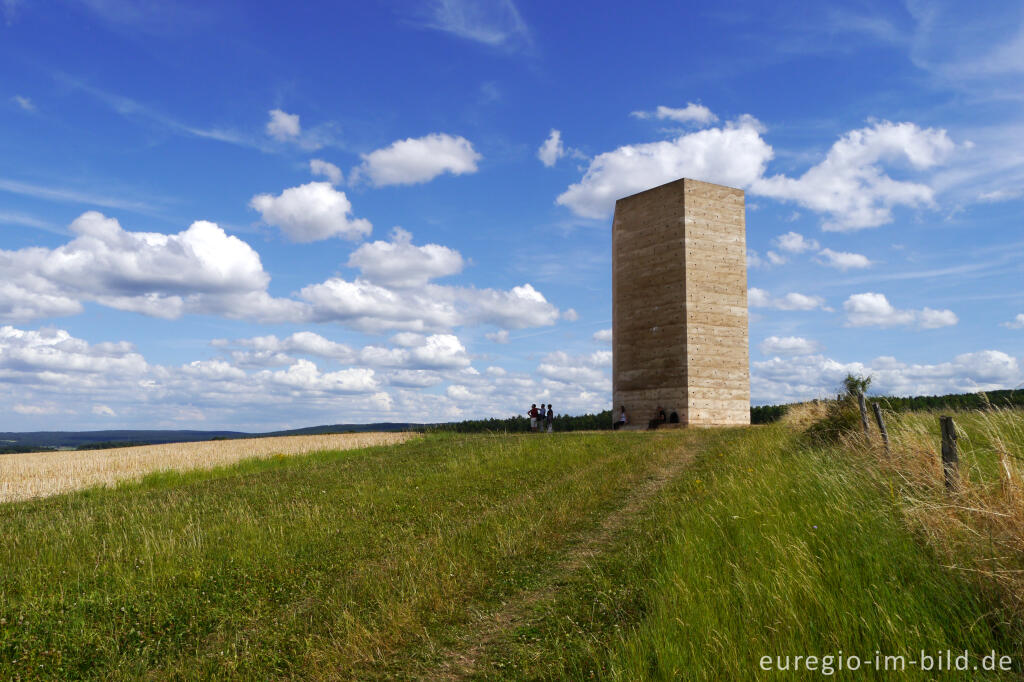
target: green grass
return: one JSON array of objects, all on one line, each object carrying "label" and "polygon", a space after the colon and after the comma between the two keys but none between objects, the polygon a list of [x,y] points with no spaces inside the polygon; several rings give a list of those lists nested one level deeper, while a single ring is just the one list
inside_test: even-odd
[{"label": "green grass", "polygon": [[[421,678],[436,674],[445,660],[462,651],[493,612],[520,613],[480,653],[476,677],[517,679],[755,679],[762,655],[907,654],[946,648],[1013,655],[1019,672],[1022,628],[983,584],[948,568],[904,516],[904,501],[887,473],[842,449],[811,448],[782,424],[759,428],[666,433],[558,434],[551,436],[431,436],[399,446],[254,462],[216,471],[154,475],[139,483],[0,507],[0,678],[115,679]],[[589,538],[682,446],[698,454],[696,462],[644,503],[580,568],[566,569],[565,556],[580,538]],[[864,669],[855,678],[876,677]]]},{"label": "green grass", "polygon": [[593,523],[667,454],[648,438],[561,434],[553,437],[430,437],[394,447],[246,464],[217,472],[151,476],[141,484],[0,506],[0,618],[0,680],[16,676],[122,678],[152,675],[159,677],[226,677],[412,675],[458,634],[472,609],[487,609],[532,583],[552,564],[565,537]]},{"label": "green grass", "polygon": [[[706,448],[699,461],[655,500],[638,526],[623,533],[618,544],[583,574],[572,578],[556,600],[537,606],[533,622],[510,634],[491,654],[489,675],[498,678],[510,669],[527,671],[526,676],[553,679],[694,679],[731,680],[773,676],[759,669],[761,656],[856,654],[872,658],[876,651],[913,658],[922,650],[968,650],[980,657],[992,650],[1014,657],[1014,679],[1020,675],[1022,628],[994,597],[959,573],[947,569],[908,527],[901,515],[901,502],[871,462],[838,449],[809,449],[781,425],[707,434]],[[894,673],[863,669],[849,679],[889,679]],[[944,673],[913,671],[909,665],[900,678],[941,679]],[[822,677],[820,673],[803,672],[799,679]]]}]

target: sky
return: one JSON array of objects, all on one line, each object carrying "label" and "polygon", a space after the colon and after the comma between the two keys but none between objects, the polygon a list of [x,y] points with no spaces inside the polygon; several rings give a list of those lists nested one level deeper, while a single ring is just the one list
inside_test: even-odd
[{"label": "sky", "polygon": [[769,404],[828,396],[848,373],[870,375],[877,393],[917,395],[1024,387],[1024,6],[1017,2],[580,3],[485,0],[275,3],[130,0],[0,0],[0,431],[150,428],[269,430],[327,423],[432,422],[522,414],[534,403],[551,403],[559,415],[611,408],[611,215],[616,199],[684,176],[744,189],[746,194],[752,403]]}]

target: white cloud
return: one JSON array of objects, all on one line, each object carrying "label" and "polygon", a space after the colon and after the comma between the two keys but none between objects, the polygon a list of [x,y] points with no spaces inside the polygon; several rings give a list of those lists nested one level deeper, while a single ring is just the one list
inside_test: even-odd
[{"label": "white cloud", "polygon": [[982,193],[978,197],[980,201],[993,203],[1013,200],[1024,196],[1024,189],[1000,189]]},{"label": "white cloud", "polygon": [[346,239],[355,240],[369,235],[372,229],[371,223],[366,219],[350,217],[352,206],[345,193],[337,190],[328,182],[312,182],[284,190],[280,195],[258,194],[251,199],[250,206],[261,213],[264,222],[280,228],[290,240],[303,243],[339,236]]},{"label": "white cloud", "polygon": [[507,344],[509,341],[509,331],[504,329],[496,332],[485,334],[485,338],[499,344]]},{"label": "white cloud", "polygon": [[148,367],[143,357],[136,352],[130,343],[104,343],[91,345],[84,341],[73,337],[67,331],[57,329],[23,330],[10,326],[2,326],[0,330],[0,372],[4,372],[9,379],[12,373],[20,374],[24,373],[44,377],[64,373],[77,374],[81,376],[88,374],[102,374],[112,376],[130,376],[145,372]]},{"label": "white cloud", "polygon": [[436,372],[424,370],[410,370],[401,369],[389,371],[385,375],[385,379],[389,385],[411,388],[425,388],[437,385],[443,382],[444,378]]},{"label": "white cloud", "polygon": [[331,278],[324,282],[303,288],[299,295],[313,307],[312,318],[321,321],[339,321],[365,331],[401,330],[418,332],[447,330],[456,326],[491,324],[506,329],[553,325],[559,317],[558,308],[547,302],[543,295],[527,283],[507,291],[428,284],[424,286],[396,291],[360,278],[350,282],[341,278]]},{"label": "white cloud", "polygon": [[427,27],[447,32],[462,38],[494,47],[514,47],[521,44],[530,45],[530,33],[517,8],[512,0],[486,0],[482,2],[474,0],[435,0],[430,4],[429,17],[425,23]]},{"label": "white cloud", "polygon": [[427,369],[458,369],[470,367],[471,362],[462,343],[454,334],[440,334],[424,337],[420,345],[410,348],[387,348],[368,346],[359,353],[360,361],[374,366],[397,367],[422,370]]},{"label": "white cloud", "polygon": [[1019,329],[1024,328],[1024,314],[1017,314],[1014,320],[1007,322],[1001,323],[1001,326],[1012,329]]},{"label": "white cloud", "polygon": [[11,410],[18,414],[25,415],[43,415],[54,414],[58,411],[56,407],[52,405],[28,405],[19,403],[12,406]]},{"label": "white cloud", "polygon": [[863,268],[870,267],[871,261],[863,255],[850,252],[838,252],[825,248],[819,252],[819,262],[842,270],[846,270],[852,268]]},{"label": "white cloud", "polygon": [[844,303],[843,307],[847,314],[847,326],[878,326],[882,327],[913,326],[922,329],[932,329],[958,324],[958,317],[950,310],[937,310],[926,307],[920,310],[900,310],[892,306],[883,294],[869,292],[851,295]]},{"label": "white cloud", "polygon": [[416,184],[426,182],[446,172],[458,175],[477,172],[477,162],[483,158],[466,138],[442,133],[435,133],[419,138],[410,138],[393,142],[390,146],[362,155],[363,163],[352,171],[350,181],[366,176],[374,186]]},{"label": "white cloud", "polygon": [[824,297],[802,294],[794,292],[788,293],[781,297],[775,297],[765,290],[751,287],[748,291],[748,307],[764,307],[782,310],[800,310],[805,311],[819,309],[826,310]]},{"label": "white cloud", "polygon": [[879,163],[892,160],[905,161],[918,170],[931,168],[945,160],[955,147],[945,130],[932,128],[923,129],[912,123],[895,123],[880,121],[868,127],[848,132],[833,145],[823,161],[811,168],[797,179],[779,175],[759,179],[750,186],[752,192],[777,199],[792,200],[805,207],[830,216],[822,227],[827,230],[853,230],[881,225],[892,221],[892,208],[896,206],[928,206],[933,204],[933,190],[926,184],[896,180],[884,173]]},{"label": "white cloud", "polygon": [[289,114],[279,109],[274,109],[269,112],[270,118],[266,125],[266,133],[272,137],[280,141],[287,141],[297,139],[301,133],[301,128],[298,114]]},{"label": "white cloud", "polygon": [[767,264],[765,260],[761,258],[757,251],[748,248],[746,253],[747,261],[747,268],[754,268],[765,267]]},{"label": "white cloud", "polygon": [[705,106],[689,102],[685,108],[675,108],[659,105],[654,112],[640,111],[635,111],[630,114],[637,118],[646,119],[655,118],[661,120],[667,119],[682,123],[693,123],[707,125],[717,121],[718,117]]},{"label": "white cloud", "polygon": [[772,240],[779,249],[787,252],[799,254],[807,251],[819,249],[819,243],[815,240],[805,238],[802,234],[791,231],[779,236]]},{"label": "white cloud", "polygon": [[322,373],[312,361],[300,359],[286,370],[271,372],[265,370],[259,375],[273,383],[292,389],[303,391],[313,391],[333,393],[365,393],[378,390],[379,383],[375,376],[374,370],[367,368],[355,368],[326,373]]},{"label": "white cloud", "polygon": [[237,340],[230,342],[223,340],[217,340],[212,344],[217,347],[237,346],[250,349],[264,358],[273,357],[287,357],[278,355],[287,353],[309,355],[336,360],[342,362],[350,362],[355,359],[356,353],[350,346],[332,341],[316,333],[302,330],[282,339],[272,335]]},{"label": "white cloud", "polygon": [[351,254],[347,264],[351,267],[359,268],[364,278],[377,284],[398,287],[416,287],[425,285],[429,280],[456,274],[462,271],[464,263],[462,256],[455,250],[435,244],[416,246],[412,244],[412,234],[396,226],[392,232],[392,242],[378,241],[364,244]]},{"label": "white cloud", "polygon": [[611,351],[598,351],[589,355],[573,356],[561,351],[555,351],[544,356],[536,371],[541,376],[547,379],[564,384],[569,384],[589,390],[606,392],[611,390],[611,380],[607,370],[611,365]]},{"label": "white cloud", "polygon": [[549,136],[539,148],[537,155],[545,167],[552,167],[561,158],[565,156],[566,152],[561,139],[561,135],[560,131],[556,129],[551,129]]},{"label": "white cloud", "polygon": [[613,339],[613,333],[611,328],[603,329],[598,331],[593,334],[592,338],[596,341],[603,343],[611,343]]},{"label": "white cloud", "polygon": [[805,355],[817,353],[821,351],[822,347],[820,343],[800,337],[786,337],[770,336],[763,341],[759,346],[760,352],[764,355]]},{"label": "white cloud", "polygon": [[760,137],[761,124],[752,117],[744,116],[719,128],[712,128],[682,135],[672,140],[625,146],[596,156],[590,163],[582,179],[557,197],[557,203],[566,206],[579,216],[600,219],[610,215],[617,199],[684,177],[737,187],[747,187],[763,175],[767,163],[773,156],[772,148]]},{"label": "white cloud", "polygon": [[393,335],[391,338],[392,343],[398,346],[407,348],[419,346],[423,345],[425,339],[424,335],[411,332],[401,332]]},{"label": "white cloud", "polygon": [[10,99],[23,110],[29,112],[36,112],[36,107],[30,98],[20,95],[14,95]]},{"label": "white cloud", "polygon": [[572,322],[578,321],[580,316],[576,310],[572,308],[569,308],[561,313],[561,318],[567,321]]},{"label": "white cloud", "polygon": [[83,214],[69,226],[76,238],[52,250],[39,247],[0,252],[0,298],[0,317],[12,320],[79,313],[81,300],[91,300],[110,307],[173,319],[185,312],[214,312],[235,311],[243,315],[270,311],[274,306],[265,291],[269,279],[256,252],[249,245],[207,221],[196,221],[187,230],[174,234],[125,231],[116,220],[92,211]]},{"label": "white cloud", "polygon": [[343,174],[339,167],[332,163],[319,159],[310,159],[309,164],[310,172],[315,176],[319,176],[326,177],[332,185],[340,185],[343,181]]},{"label": "white cloud", "polygon": [[765,361],[753,362],[751,368],[751,389],[753,401],[757,403],[779,403],[833,396],[839,391],[842,379],[849,373],[872,377],[872,391],[887,395],[935,395],[1015,388],[1024,383],[1024,372],[1018,359],[1000,351],[985,350],[958,355],[952,361],[929,365],[904,363],[892,357],[879,357],[867,363],[856,362],[844,363],[819,355],[804,355],[792,357],[775,357]]},{"label": "white cloud", "polygon": [[791,201],[827,216],[822,228],[829,230],[852,230],[882,225],[891,221],[893,207],[934,206],[934,190],[925,183],[894,179],[883,170],[882,163],[906,163],[915,171],[926,171],[944,162],[956,147],[944,129],[922,128],[913,123],[874,122],[868,127],[847,132],[831,147],[825,159],[796,179],[779,174],[765,178],[766,166],[775,153],[761,136],[764,126],[747,114],[725,125],[682,135],[672,140],[624,146],[594,157],[580,182],[573,184],[555,200],[582,217],[600,219],[609,216],[617,199],[684,177],[746,189],[749,194]]},{"label": "white cloud", "polygon": [[116,417],[117,413],[110,407],[102,404],[92,406],[92,414],[103,417]]},{"label": "white cloud", "polygon": [[766,256],[768,260],[771,265],[780,265],[784,264],[789,261],[786,257],[773,251],[770,250],[766,252]]}]

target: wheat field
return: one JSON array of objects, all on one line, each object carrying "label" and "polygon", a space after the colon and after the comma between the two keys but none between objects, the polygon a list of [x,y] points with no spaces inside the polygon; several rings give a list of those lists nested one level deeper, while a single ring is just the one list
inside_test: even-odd
[{"label": "wheat field", "polygon": [[0,455],[0,503],[54,495],[74,490],[103,485],[108,486],[127,480],[138,480],[148,474],[161,471],[181,471],[216,468],[246,459],[295,455],[328,450],[344,450],[401,443],[417,435],[409,432],[368,433],[272,437],[162,444],[101,450],[48,452]]}]

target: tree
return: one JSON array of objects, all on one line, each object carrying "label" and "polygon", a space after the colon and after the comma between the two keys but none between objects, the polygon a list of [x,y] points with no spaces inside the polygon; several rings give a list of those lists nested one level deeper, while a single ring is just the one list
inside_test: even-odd
[{"label": "tree", "polygon": [[849,372],[842,384],[845,396],[854,397],[862,393],[866,393],[872,381],[871,375],[865,376],[856,376]]}]

